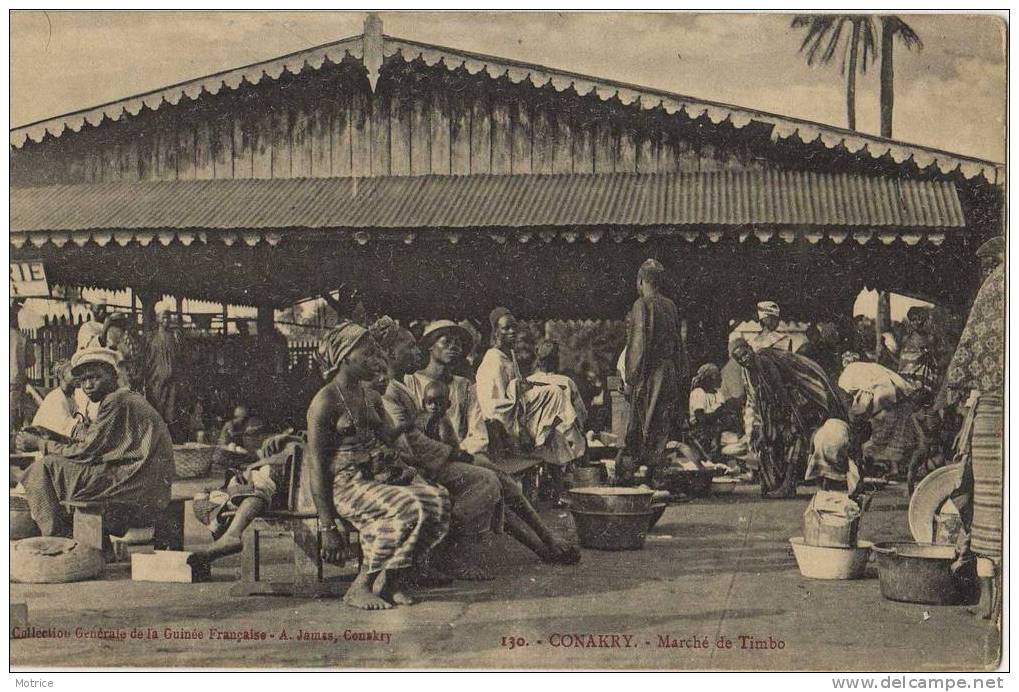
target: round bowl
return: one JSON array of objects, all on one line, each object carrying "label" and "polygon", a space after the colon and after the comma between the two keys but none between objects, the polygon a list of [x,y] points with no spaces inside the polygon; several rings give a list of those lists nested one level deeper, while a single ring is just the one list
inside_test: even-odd
[{"label": "round bowl", "polygon": [[655,511],[650,509],[642,512],[619,513],[607,512],[593,512],[571,509],[581,547],[593,549],[612,551],[640,549],[643,545]]},{"label": "round bowl", "polygon": [[650,512],[654,493],[651,489],[619,487],[599,487],[589,486],[574,488],[568,491],[568,495],[571,508],[587,512],[616,512],[629,513]]},{"label": "round bowl", "polygon": [[858,546],[854,548],[812,546],[805,544],[802,537],[789,538],[800,571],[803,576],[811,579],[832,580],[858,579],[863,575],[872,546],[869,541],[859,541]]},{"label": "round bowl", "polygon": [[949,498],[959,484],[962,474],[962,464],[952,464],[933,470],[917,484],[909,503],[908,518],[910,532],[918,544],[933,543],[936,537],[936,518],[941,512],[958,512]]}]

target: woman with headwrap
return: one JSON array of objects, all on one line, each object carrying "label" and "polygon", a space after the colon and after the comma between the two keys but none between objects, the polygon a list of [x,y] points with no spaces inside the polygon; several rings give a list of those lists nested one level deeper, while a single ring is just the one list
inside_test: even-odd
[{"label": "woman with headwrap", "polygon": [[756,353],[747,341],[741,338],[733,341],[731,347],[732,358],[742,367],[746,402],[744,412],[744,426],[749,433],[750,447],[760,459],[761,490],[762,496],[777,490],[782,497],[795,497],[797,483],[804,478],[806,459],[814,432],[829,419],[849,420],[842,397],[828,379],[823,369],[811,360],[787,351],[765,348]]},{"label": "woman with headwrap", "polygon": [[724,423],[732,409],[728,406],[720,391],[722,381],[720,368],[712,363],[707,363],[700,367],[691,382],[691,390],[689,398],[689,418],[692,436],[708,459],[716,459],[721,449],[720,439]]},{"label": "woman with headwrap", "polygon": [[689,375],[678,310],[674,302],[661,293],[665,277],[665,269],[657,260],[649,259],[641,265],[637,278],[637,288],[640,296],[635,302],[628,316],[629,329],[625,360],[625,381],[630,393],[630,415],[625,444],[628,456],[621,453],[617,459],[616,472],[617,483],[630,483],[638,466],[645,465],[648,469],[646,482],[651,485],[655,470],[667,463],[665,451],[677,424],[681,424],[686,412],[686,402],[683,393]]},{"label": "woman with headwrap", "polygon": [[[415,425],[422,402],[406,382],[415,380],[409,377],[421,360],[421,353],[410,332],[393,324],[386,328],[387,335],[379,340],[386,352],[389,377],[388,387],[383,401],[386,410],[395,425],[402,433],[400,441],[407,453],[433,474],[434,480],[449,489],[452,500],[451,534],[472,530],[481,533],[493,529],[499,530],[503,520],[507,532],[547,563],[572,564],[580,560],[579,551],[548,528],[524,495],[518,483],[477,449],[474,454],[428,437]],[[463,571],[454,567],[463,560],[448,554],[454,575],[464,577]],[[444,382],[436,379],[424,387],[425,393],[433,385]],[[463,546],[454,546],[454,552],[464,553]],[[494,484],[494,498],[490,493]],[[478,578],[469,573],[467,578]],[[458,521],[458,514],[465,516]]]},{"label": "woman with headwrap", "polygon": [[959,510],[964,529],[958,548],[960,566],[975,558],[977,575],[980,579],[981,597],[978,614],[987,619],[997,618],[1001,605],[1001,569],[1003,554],[1003,474],[1005,309],[1005,246],[1003,237],[994,237],[976,250],[984,277],[946,374],[942,398],[949,403],[965,402],[966,418],[957,440],[956,459],[963,464],[962,480],[952,499]]},{"label": "woman with headwrap", "polygon": [[517,321],[507,308],[497,307],[490,315],[492,334],[492,345],[485,354],[477,373],[478,400],[485,420],[496,424],[506,431],[514,442],[524,448],[532,446],[553,470],[554,494],[561,493],[562,473],[568,465],[583,458],[587,451],[586,441],[569,394],[557,386],[530,382],[522,373],[515,355],[517,336]]},{"label": "woman with headwrap", "polygon": [[345,543],[335,520],[340,515],[358,529],[362,551],[361,569],[343,599],[350,605],[371,611],[413,602],[404,591],[405,572],[443,540],[449,528],[449,496],[444,488],[426,483],[419,474],[399,461],[387,444],[396,442],[399,434],[386,416],[381,397],[367,386],[377,372],[378,347],[365,328],[346,320],[331,330],[320,342],[318,357],[326,383],[314,397],[307,413],[308,443],[305,473],[309,475],[312,498],[319,516],[323,559],[334,563],[342,557]]}]

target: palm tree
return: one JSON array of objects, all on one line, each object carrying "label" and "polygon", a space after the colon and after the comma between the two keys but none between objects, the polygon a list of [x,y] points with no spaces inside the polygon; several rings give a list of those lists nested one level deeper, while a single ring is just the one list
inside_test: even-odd
[{"label": "palm tree", "polygon": [[807,33],[800,47],[801,52],[807,52],[807,65],[829,64],[838,52],[844,28],[850,27],[851,35],[842,47],[841,72],[847,76],[847,117],[849,129],[856,130],[855,96],[857,72],[865,75],[868,65],[875,60],[875,35],[872,17],[865,15],[796,15],[792,21],[792,28],[807,28]]},{"label": "palm tree", "polygon": [[893,107],[894,103],[893,66],[893,51],[896,38],[900,39],[909,51],[915,48],[919,51],[923,49],[923,42],[915,31],[898,16],[881,16],[882,28],[881,45],[880,104],[881,128],[881,137],[892,138]]}]

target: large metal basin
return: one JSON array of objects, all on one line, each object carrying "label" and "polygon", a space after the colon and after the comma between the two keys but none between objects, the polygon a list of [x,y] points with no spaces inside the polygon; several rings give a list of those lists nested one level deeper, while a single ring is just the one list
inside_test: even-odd
[{"label": "large metal basin", "polygon": [[927,543],[895,542],[877,543],[872,549],[876,559],[882,596],[889,600],[936,605],[951,605],[972,601],[974,583],[972,574],[953,574],[950,568],[956,557],[954,547]]},{"label": "large metal basin", "polygon": [[654,492],[648,489],[617,487],[581,487],[572,489],[568,493],[571,509],[588,512],[646,513],[650,511]]},{"label": "large metal basin", "polygon": [[643,545],[656,510],[651,509],[641,512],[587,512],[571,508],[575,524],[577,535],[582,547],[601,550],[639,550]]}]

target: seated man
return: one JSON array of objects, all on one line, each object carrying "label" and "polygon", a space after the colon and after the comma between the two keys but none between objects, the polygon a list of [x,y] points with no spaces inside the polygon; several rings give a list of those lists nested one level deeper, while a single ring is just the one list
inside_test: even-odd
[{"label": "seated man", "polygon": [[78,387],[68,360],[60,360],[52,366],[52,373],[57,385],[44,399],[32,421],[30,432],[34,432],[42,437],[61,440],[78,439],[83,436],[89,417],[90,402],[88,398]]},{"label": "seated man", "polygon": [[135,518],[150,518],[169,503],[174,470],[172,442],[166,425],[142,395],[127,389],[118,389],[117,352],[95,346],[79,351],[71,359],[71,370],[89,399],[99,405],[95,420],[81,440],[63,443],[46,440],[32,433],[20,432],[16,438],[17,447],[29,451],[38,450],[45,456],[29,466],[21,480],[31,516],[44,536],[71,536],[71,518],[61,503],[68,501],[109,501],[131,506]]},{"label": "seated man", "polygon": [[[499,307],[493,310],[490,316],[492,331],[492,347],[488,349],[477,373],[476,392],[482,415],[487,422],[498,424],[522,450],[531,447],[550,466],[564,471],[570,464],[583,461],[587,454],[587,443],[570,394],[556,385],[537,384],[526,379],[521,371],[515,352],[517,347],[517,321],[508,309]],[[556,476],[562,471],[553,471]]]}]

